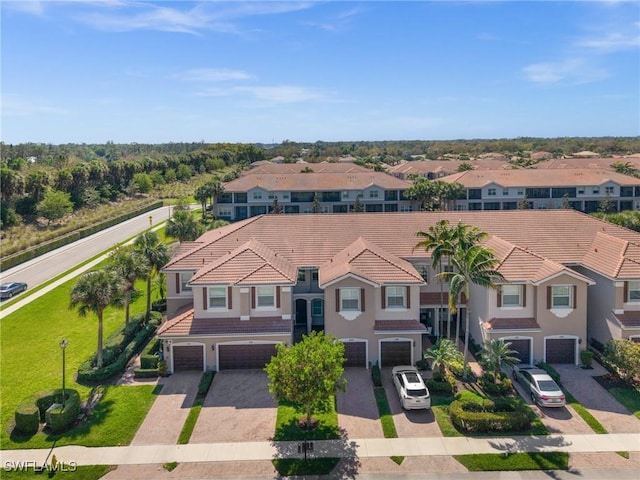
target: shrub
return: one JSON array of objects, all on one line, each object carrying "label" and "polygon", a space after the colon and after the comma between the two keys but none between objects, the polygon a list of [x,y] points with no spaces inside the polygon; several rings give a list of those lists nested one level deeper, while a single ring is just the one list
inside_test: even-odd
[{"label": "shrub", "polygon": [[443,376],[439,373],[436,372],[431,379],[427,380],[426,384],[430,392],[430,393],[449,394],[454,393],[456,389],[456,380],[454,376],[448,373]]},{"label": "shrub", "polygon": [[451,420],[454,426],[460,430],[470,433],[481,432],[521,432],[530,429],[533,414],[524,402],[516,398],[483,398],[471,392],[467,391],[456,396],[455,400],[451,403],[449,410]]},{"label": "shrub", "polygon": [[581,364],[585,367],[589,368],[592,366],[592,362],[594,354],[589,350],[584,350],[580,351],[580,358]]},{"label": "shrub", "polygon": [[205,371],[202,376],[198,388],[198,396],[206,396],[207,393],[212,383],[215,373],[214,371]]},{"label": "shrub", "polygon": [[372,379],[375,387],[380,387],[382,386],[382,382],[381,371],[379,366],[377,362],[376,364],[372,366],[371,371]]},{"label": "shrub", "polygon": [[496,384],[493,372],[485,372],[477,381],[487,395],[498,396],[505,395],[511,391],[513,386],[511,380],[505,375],[501,373],[497,383]]},{"label": "shrub", "polygon": [[159,360],[158,356],[154,355],[146,355],[144,354],[140,356],[141,368],[142,369],[155,369],[157,370]]},{"label": "shrub", "polygon": [[159,326],[162,322],[162,314],[159,312],[155,311],[151,311],[148,316],[147,319],[147,324],[155,326]]},{"label": "shrub", "polygon": [[[62,407],[61,402],[58,407],[48,409],[45,413],[45,419],[47,424],[52,431],[56,433],[65,431],[72,426],[79,414],[81,406],[78,392],[74,390],[65,390],[66,397],[64,410]],[[60,393],[60,401],[62,398],[61,391]]]},{"label": "shrub", "polygon": [[25,434],[32,435],[38,432],[40,421],[40,414],[37,406],[32,402],[29,402],[19,405],[15,412],[15,429],[19,432]]},{"label": "shrub", "polygon": [[626,339],[621,340],[611,340],[606,344],[604,355],[608,362],[613,365],[616,370],[618,375],[625,381],[629,383],[636,381],[640,381],[640,344]]},{"label": "shrub", "polygon": [[416,362],[416,367],[420,370],[431,370],[431,367],[429,361],[426,359],[421,359]]},{"label": "shrub", "polygon": [[456,361],[451,361],[448,366],[449,370],[454,376],[458,378],[462,376],[464,366],[463,361],[454,360]]},{"label": "shrub", "polygon": [[157,368],[151,368],[147,369],[141,368],[138,368],[134,369],[134,378],[138,379],[145,378],[154,378],[159,376],[159,369]]},{"label": "shrub", "polygon": [[163,300],[158,300],[153,302],[151,307],[152,311],[163,313],[166,312],[167,306],[167,300],[165,299],[161,299]]}]

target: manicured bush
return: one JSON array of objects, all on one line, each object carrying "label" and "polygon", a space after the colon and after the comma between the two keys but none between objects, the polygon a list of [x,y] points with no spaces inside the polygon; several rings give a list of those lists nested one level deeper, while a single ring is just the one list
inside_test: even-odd
[{"label": "manicured bush", "polygon": [[159,376],[159,369],[157,368],[151,368],[147,369],[141,368],[138,368],[134,369],[134,378],[138,379],[147,378],[154,378]]},{"label": "manicured bush", "polygon": [[15,429],[22,434],[32,435],[38,432],[40,422],[40,413],[37,406],[32,402],[28,402],[18,406],[15,412]]},{"label": "manicured bush", "polygon": [[477,381],[486,394],[493,396],[500,396],[509,393],[513,388],[511,380],[505,375],[501,373],[498,381],[496,384],[493,372],[485,372]]},{"label": "manicured bush", "polygon": [[141,368],[142,369],[155,369],[157,370],[159,359],[159,357],[155,355],[147,355],[143,354],[140,356]]},{"label": "manicured bush", "polygon": [[449,410],[451,421],[455,427],[462,431],[470,433],[487,432],[521,432],[529,429],[533,418],[533,414],[526,404],[517,398],[483,398],[468,390],[457,395],[455,400],[451,403]]},{"label": "manicured bush", "polygon": [[431,394],[443,394],[448,395],[454,393],[456,389],[456,381],[454,376],[448,373],[443,376],[438,372],[436,372],[431,379],[427,380],[426,384]]},{"label": "manicured bush", "polygon": [[213,379],[215,375],[215,371],[205,371],[202,376],[198,388],[198,396],[206,396],[207,393],[212,383]]},{"label": "manicured bush", "polygon": [[380,387],[382,386],[382,382],[381,371],[379,366],[377,362],[376,364],[371,367],[371,373],[373,382],[375,387]]},{"label": "manicured bush", "polygon": [[580,359],[581,363],[584,367],[589,368],[592,366],[592,362],[594,354],[589,350],[584,350],[580,351]]},{"label": "manicured bush", "polygon": [[81,408],[79,395],[76,390],[65,390],[65,395],[66,397],[64,409],[63,409],[61,404],[62,396],[62,392],[58,390],[59,394],[59,401],[58,406],[54,408],[50,408],[45,411],[45,419],[46,423],[53,432],[57,433],[65,431],[71,427],[77,418]]}]

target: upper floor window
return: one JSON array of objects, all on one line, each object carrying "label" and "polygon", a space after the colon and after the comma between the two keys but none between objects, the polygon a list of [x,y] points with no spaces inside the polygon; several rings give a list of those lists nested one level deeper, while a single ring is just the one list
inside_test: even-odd
[{"label": "upper floor window", "polygon": [[254,192],[253,194],[253,198],[254,200],[258,200],[262,199],[262,192]]},{"label": "upper floor window", "polygon": [[419,265],[417,266],[416,267],[417,271],[419,272],[424,281],[428,283],[429,273],[429,267],[426,265]]},{"label": "upper floor window", "polygon": [[311,271],[311,277],[312,281],[318,281],[318,271],[319,270],[315,269]]},{"label": "upper floor window", "polygon": [[595,194],[599,194],[600,192],[600,187],[598,186],[594,187],[592,187],[592,193]]},{"label": "upper floor window", "polygon": [[227,287],[221,286],[223,287],[209,287],[208,302],[208,308],[213,309],[227,309]]},{"label": "upper floor window", "polygon": [[445,265],[442,267],[442,271],[448,273],[452,273],[454,272],[454,268],[453,265]]},{"label": "upper floor window", "polygon": [[524,293],[523,293],[525,286],[523,285],[503,285],[498,292],[498,307],[517,307],[524,306]]},{"label": "upper floor window", "polygon": [[628,281],[627,284],[627,302],[640,302],[640,281]]},{"label": "upper floor window", "polygon": [[275,288],[272,286],[259,286],[256,288],[257,304],[257,308],[264,307],[275,307]]},{"label": "upper floor window", "polygon": [[300,282],[305,282],[306,280],[306,271],[304,270],[299,270],[298,273],[297,280]]},{"label": "upper floor window", "polygon": [[497,191],[496,188],[488,188],[487,192],[488,196],[495,196]]},{"label": "upper floor window", "polygon": [[558,285],[550,287],[551,293],[551,308],[573,308],[573,303],[572,292],[574,287],[567,285]]},{"label": "upper floor window", "polygon": [[188,283],[192,276],[192,272],[181,272],[180,275],[180,292],[191,292],[192,288],[188,284]]},{"label": "upper floor window", "polygon": [[508,188],[504,188],[503,191],[503,195],[505,196],[509,195],[509,190]]},{"label": "upper floor window", "polygon": [[605,193],[612,195],[614,194],[614,192],[615,188],[612,186],[609,186],[605,187]]},{"label": "upper floor window", "polygon": [[342,288],[339,290],[340,294],[340,310],[345,311],[360,311],[361,289],[359,288]]},{"label": "upper floor window", "polygon": [[386,286],[386,308],[405,308],[406,304],[405,301],[406,287],[402,286]]},{"label": "upper floor window", "polygon": [[577,193],[580,194],[584,194],[585,192],[585,187],[578,187],[577,189]]},{"label": "upper floor window", "polygon": [[372,198],[378,198],[379,192],[376,190],[371,190],[369,193],[369,197]]}]

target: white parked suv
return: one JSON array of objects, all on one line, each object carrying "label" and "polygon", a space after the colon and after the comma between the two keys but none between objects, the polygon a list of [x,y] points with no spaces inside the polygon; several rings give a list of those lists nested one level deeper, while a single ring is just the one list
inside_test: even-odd
[{"label": "white parked suv", "polygon": [[431,400],[429,392],[424,382],[422,377],[416,367],[412,366],[397,366],[392,369],[393,381],[399,396],[402,408],[407,410],[412,409],[429,409],[431,406]]}]

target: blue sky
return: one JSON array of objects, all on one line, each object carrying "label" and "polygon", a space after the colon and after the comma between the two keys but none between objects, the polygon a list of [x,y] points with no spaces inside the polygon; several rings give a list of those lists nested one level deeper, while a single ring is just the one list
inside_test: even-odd
[{"label": "blue sky", "polygon": [[255,1],[156,2],[119,0],[93,1],[2,1],[2,114],[1,139],[6,142],[89,143],[120,142],[156,143],[173,141],[242,142],[401,140],[584,136],[640,136],[640,9],[637,1],[546,2],[496,1],[437,2]]}]

